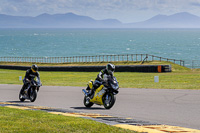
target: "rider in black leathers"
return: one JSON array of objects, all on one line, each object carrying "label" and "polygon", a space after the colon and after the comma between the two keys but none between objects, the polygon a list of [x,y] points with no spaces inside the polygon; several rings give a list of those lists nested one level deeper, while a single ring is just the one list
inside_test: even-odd
[{"label": "rider in black leathers", "polygon": [[92,90],[88,89],[90,88],[85,89],[89,91],[89,95],[91,95],[94,91],[95,93],[95,91],[98,87],[104,83],[108,82],[106,81],[106,77],[109,75],[113,76],[113,72],[115,71],[115,65],[114,65],[110,63],[108,64],[107,64],[105,69],[102,69],[98,75],[97,76],[96,80],[94,81]]},{"label": "rider in black leathers", "polygon": [[34,64],[35,65],[32,65],[31,69],[29,69],[27,70],[24,78],[23,81],[24,84],[22,88],[22,92],[24,93],[24,91],[28,86],[31,82],[31,80],[35,78],[35,77],[39,77],[38,78],[40,81],[40,76],[38,70],[38,66]]}]

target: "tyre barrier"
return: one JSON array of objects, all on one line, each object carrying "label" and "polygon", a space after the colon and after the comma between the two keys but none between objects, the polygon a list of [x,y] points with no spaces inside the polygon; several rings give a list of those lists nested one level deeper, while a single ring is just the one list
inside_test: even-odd
[{"label": "tyre barrier", "polygon": [[[117,66],[116,67],[115,72],[171,72],[171,65],[119,65]],[[39,71],[63,71],[80,72],[98,72],[104,68],[106,67],[104,66],[39,66]],[[30,68],[29,66],[18,66],[4,65],[0,65],[0,69],[4,69],[19,70],[26,70]]]}]

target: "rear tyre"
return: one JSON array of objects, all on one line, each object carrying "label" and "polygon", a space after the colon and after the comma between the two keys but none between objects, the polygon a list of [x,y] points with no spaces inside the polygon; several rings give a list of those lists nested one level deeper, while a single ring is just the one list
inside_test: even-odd
[{"label": "rear tyre", "polygon": [[19,100],[22,102],[24,102],[25,98],[24,99],[22,94],[23,90],[21,88],[19,95]]},{"label": "rear tyre", "polygon": [[[105,108],[106,109],[110,109],[114,104],[116,99],[115,95],[114,95],[111,93],[106,93],[103,97],[103,104]],[[108,99],[105,98],[108,97]]]},{"label": "rear tyre", "polygon": [[94,103],[90,102],[89,101],[88,97],[85,96],[83,102],[85,106],[86,107],[91,108],[89,107],[93,106]]}]

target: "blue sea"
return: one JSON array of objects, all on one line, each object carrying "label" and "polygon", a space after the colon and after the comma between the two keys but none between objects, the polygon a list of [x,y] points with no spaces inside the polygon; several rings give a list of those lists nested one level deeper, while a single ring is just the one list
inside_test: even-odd
[{"label": "blue sea", "polygon": [[191,63],[192,60],[200,60],[200,29],[0,29],[0,57],[64,57],[92,55],[101,55],[124,54],[150,54],[163,57],[187,61],[186,65]]}]

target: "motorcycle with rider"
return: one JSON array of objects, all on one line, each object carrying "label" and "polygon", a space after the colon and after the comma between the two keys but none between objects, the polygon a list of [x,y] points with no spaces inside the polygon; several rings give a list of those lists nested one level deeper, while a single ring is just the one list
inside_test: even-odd
[{"label": "motorcycle with rider", "polygon": [[103,105],[106,109],[110,109],[114,105],[116,98],[116,96],[114,95],[118,94],[119,85],[118,84],[116,77],[114,77],[115,65],[114,65],[110,63],[108,64],[107,64],[105,69],[101,70],[99,74],[98,74],[96,79],[93,83],[93,81],[89,81],[87,88],[82,90],[85,96],[83,102],[86,107],[90,107],[94,105],[92,104]]},{"label": "motorcycle with rider", "polygon": [[35,101],[37,97],[37,93],[39,90],[40,86],[42,86],[40,79],[40,76],[38,70],[38,66],[34,64],[34,66],[33,64],[30,70],[29,68],[26,72],[25,76],[23,80],[23,84],[24,83],[20,91],[19,96],[20,101],[22,101],[22,102],[26,99],[31,100],[29,101],[33,102]]}]

